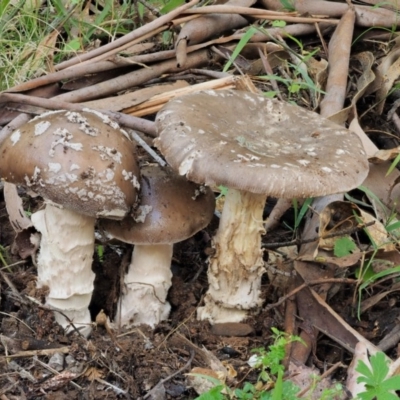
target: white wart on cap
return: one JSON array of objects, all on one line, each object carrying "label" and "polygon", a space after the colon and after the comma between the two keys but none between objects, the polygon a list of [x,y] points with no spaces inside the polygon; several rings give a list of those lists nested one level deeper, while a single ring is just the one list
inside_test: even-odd
[{"label": "white wart on cap", "polygon": [[177,171],[191,180],[211,186],[223,185],[229,188],[219,228],[214,240],[216,251],[210,262],[208,273],[210,287],[205,299],[205,307],[198,309],[198,317],[213,322],[236,322],[246,318],[250,311],[256,311],[261,304],[260,293],[261,276],[264,272],[260,240],[262,229],[262,212],[267,195],[282,198],[304,198],[345,192],[360,185],[368,174],[368,162],[360,140],[354,133],[314,113],[293,105],[247,92],[222,90],[198,92],[170,100],[157,114],[156,125],[159,136],[154,142],[170,165]]},{"label": "white wart on cap", "polygon": [[0,148],[1,163],[0,168],[0,176],[10,182],[23,185],[48,200],[69,209],[89,216],[122,219],[136,201],[139,187],[139,171],[135,154],[135,146],[124,134],[117,124],[104,115],[89,110],[84,112],[64,111],[49,112],[35,118],[15,131],[5,140]]},{"label": "white wart on cap", "polygon": [[159,112],[156,119],[156,124],[159,136],[155,143],[172,167],[193,181],[211,186],[220,185],[256,193],[265,193],[271,196],[285,198],[303,198],[347,191],[359,185],[367,177],[368,165],[361,142],[355,134],[315,113],[293,105],[247,92],[222,90],[199,92],[175,99],[166,104]]}]

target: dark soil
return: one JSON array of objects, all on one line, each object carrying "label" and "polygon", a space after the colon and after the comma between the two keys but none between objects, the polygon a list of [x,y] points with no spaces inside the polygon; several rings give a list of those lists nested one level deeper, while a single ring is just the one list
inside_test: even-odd
[{"label": "dark soil", "polygon": [[[218,223],[217,217],[206,231],[200,232],[191,239],[176,245],[172,264],[173,282],[168,298],[172,306],[170,319],[161,323],[153,330],[145,326],[137,327],[128,331],[117,331],[99,323],[93,323],[93,332],[88,340],[75,333],[65,336],[61,327],[55,323],[52,312],[43,306],[46,292],[35,288],[36,271],[30,257],[23,260],[12,252],[15,234],[9,223],[4,203],[0,203],[0,240],[4,261],[9,265],[1,269],[0,350],[0,399],[142,399],[155,387],[161,387],[158,394],[154,389],[148,399],[194,399],[198,395],[188,385],[185,374],[193,367],[211,368],[209,351],[237,374],[235,381],[238,386],[243,381],[255,381],[257,375],[246,365],[252,349],[267,346],[271,338],[271,327],[283,328],[284,306],[277,307],[239,324],[211,327],[208,323],[196,321],[196,310],[207,288],[207,254],[211,251],[210,238]],[[110,317],[115,313],[120,287],[121,272],[129,261],[132,248],[119,243],[106,245],[102,260],[95,254],[93,267],[96,274],[95,289],[91,306],[93,321],[102,311]],[[327,367],[339,360],[348,363],[352,357],[339,349],[329,340],[324,340],[314,357],[314,362],[322,368]],[[263,293],[266,302],[276,301],[281,294],[265,278]],[[287,235],[283,231],[279,234],[269,236],[269,240],[287,240]],[[29,199],[32,212],[36,203]],[[61,356],[57,348],[67,349]]]},{"label": "dark soil", "polygon": [[[252,349],[269,345],[272,327],[282,327],[282,310],[275,309],[268,313],[263,312],[245,324],[222,327],[222,331],[217,333],[208,323],[196,321],[196,310],[207,288],[206,265],[207,253],[210,249],[210,238],[219,220],[213,221],[209,230],[200,232],[191,239],[176,245],[172,264],[173,282],[168,298],[172,306],[170,319],[161,323],[153,330],[145,326],[119,332],[94,323],[93,332],[88,340],[75,333],[65,336],[61,327],[55,323],[53,315],[44,305],[46,292],[35,288],[36,270],[29,256],[25,261],[12,252],[15,234],[8,221],[8,216],[2,201],[0,207],[0,239],[2,255],[8,266],[1,269],[0,351],[0,399],[109,399],[120,398],[137,399],[142,398],[162,380],[166,394],[147,398],[162,399],[194,399],[197,395],[187,384],[185,374],[193,367],[209,367],[207,355],[203,350],[203,346],[220,360],[231,365],[238,374],[237,381],[254,379],[246,363]],[[95,253],[94,270],[96,274],[95,289],[90,309],[94,320],[101,310],[111,317],[115,311],[119,293],[121,272],[129,260],[132,247],[121,244],[105,245],[102,262]],[[67,348],[66,352],[57,363],[56,348]],[[266,281],[264,288],[265,296],[270,298],[274,295]],[[42,351],[49,355],[40,355]]]}]

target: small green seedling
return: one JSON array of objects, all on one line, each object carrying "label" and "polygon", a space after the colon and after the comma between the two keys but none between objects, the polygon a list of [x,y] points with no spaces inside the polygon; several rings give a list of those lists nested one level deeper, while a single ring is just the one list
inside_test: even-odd
[{"label": "small green seedling", "polygon": [[296,231],[299,227],[305,216],[310,207],[313,200],[313,198],[306,198],[299,210],[299,205],[297,199],[293,199],[292,202],[294,210],[295,219],[294,224],[294,231]]},{"label": "small green seedling", "polygon": [[247,363],[253,368],[259,370],[259,374],[256,383],[245,382],[241,388],[232,389],[228,385],[208,376],[200,375],[215,384],[213,388],[205,393],[201,394],[196,400],[229,400],[233,399],[244,400],[297,400],[296,394],[301,390],[291,382],[283,380],[284,370],[282,363],[285,356],[285,349],[288,343],[302,340],[296,336],[290,336],[282,332],[275,328],[272,329],[273,344],[268,347],[268,349],[262,348],[252,349],[253,354]]},{"label": "small green seedling", "polygon": [[98,259],[100,263],[103,263],[104,259],[104,246],[102,245],[97,245],[96,247],[96,251]]}]

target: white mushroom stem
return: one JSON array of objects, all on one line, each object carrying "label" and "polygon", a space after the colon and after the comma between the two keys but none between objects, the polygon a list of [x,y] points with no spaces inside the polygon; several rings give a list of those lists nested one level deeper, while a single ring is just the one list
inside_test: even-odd
[{"label": "white mushroom stem", "polygon": [[142,324],[146,324],[153,327],[161,321],[167,319],[170,311],[170,305],[166,300],[167,294],[171,284],[172,275],[171,270],[171,263],[173,248],[173,244],[161,244],[157,245],[135,245],[130,266],[128,272],[124,278],[125,287],[124,292],[121,297],[117,312],[116,321],[119,326],[125,326],[129,327]]},{"label": "white mushroom stem", "polygon": [[223,210],[218,230],[213,240],[216,253],[211,257],[208,272],[209,288],[205,298],[205,306],[198,309],[198,320],[208,320],[213,323],[240,322],[248,316],[250,311],[256,311],[262,303],[260,296],[261,277],[265,271],[262,257],[261,242],[261,235],[264,231],[262,215],[266,199],[265,195],[255,194],[233,189],[229,189],[226,196]]},{"label": "white mushroom stem", "polygon": [[[94,280],[95,276],[91,269],[94,249],[94,231],[95,219],[69,210],[59,208],[47,203],[46,208],[35,213],[31,216],[34,227],[41,233],[41,245],[37,261],[38,271],[37,288],[48,286],[49,292],[45,303],[55,309],[60,311],[68,317],[73,324],[83,335],[88,336],[91,331],[91,319],[88,307],[92,296]],[[68,333],[72,331],[71,323],[59,313],[55,312],[55,320],[65,328]]]}]

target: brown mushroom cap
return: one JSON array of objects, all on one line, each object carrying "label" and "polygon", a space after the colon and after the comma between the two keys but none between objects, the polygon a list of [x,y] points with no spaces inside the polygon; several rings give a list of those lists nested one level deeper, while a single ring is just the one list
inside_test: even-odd
[{"label": "brown mushroom cap", "polygon": [[43,114],[33,119],[12,133],[0,146],[0,176],[7,181],[24,185],[44,198],[69,209],[89,216],[122,219],[136,201],[139,187],[139,172],[135,152],[135,146],[117,124],[104,115],[93,111],[75,112],[62,110]]},{"label": "brown mushroom cap", "polygon": [[293,105],[247,92],[228,90],[214,91],[210,90],[186,95],[170,101],[157,113],[156,124],[159,136],[154,142],[171,166],[182,175],[193,181],[211,186],[216,185],[224,185],[230,188],[285,198],[303,198],[345,192],[356,187],[362,183],[368,172],[367,158],[360,141],[356,134],[314,113]]},{"label": "brown mushroom cap", "polygon": [[182,241],[192,236],[197,232],[207,226],[213,215],[215,204],[214,193],[209,189],[188,181],[167,168],[162,168],[157,165],[150,165],[141,168],[141,202],[134,218],[130,216],[121,221],[115,221],[103,220],[100,225],[115,238],[127,243],[143,245],[148,244],[168,244]]}]

